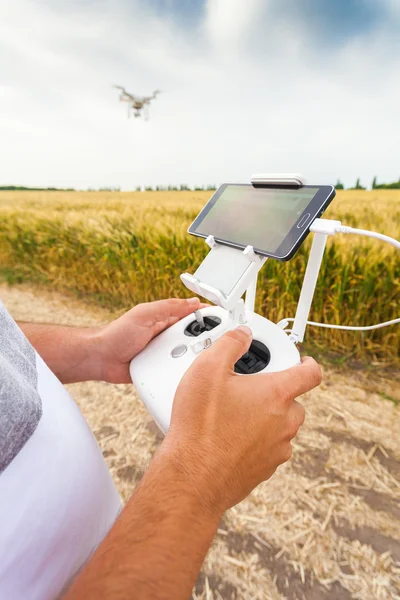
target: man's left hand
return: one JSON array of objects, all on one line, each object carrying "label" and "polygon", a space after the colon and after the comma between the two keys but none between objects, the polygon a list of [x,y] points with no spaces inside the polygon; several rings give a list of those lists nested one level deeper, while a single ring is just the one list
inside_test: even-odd
[{"label": "man's left hand", "polygon": [[170,299],[141,304],[137,305],[122,316],[102,328],[98,339],[101,362],[101,378],[105,381],[113,383],[130,383],[129,366],[130,361],[156,336],[161,332],[196,310],[206,305],[200,303],[198,297],[187,300],[183,299]]}]

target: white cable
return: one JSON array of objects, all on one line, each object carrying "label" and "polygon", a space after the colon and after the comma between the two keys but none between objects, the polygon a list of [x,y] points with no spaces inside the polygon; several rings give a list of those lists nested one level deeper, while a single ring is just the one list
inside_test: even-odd
[{"label": "white cable", "polygon": [[356,234],[363,235],[369,237],[378,239],[387,242],[395,247],[400,250],[400,242],[397,240],[383,234],[368,231],[340,225],[335,231],[339,233],[352,234]]},{"label": "white cable", "polygon": [[358,229],[347,226],[342,226],[341,221],[322,219],[317,218],[310,227],[310,232],[319,233],[327,235],[334,235],[337,233],[352,234],[356,234],[378,239],[385,242],[389,243],[398,249],[400,249],[400,242],[397,240],[386,235],[366,230]]},{"label": "white cable", "polygon": [[[343,226],[340,221],[321,219],[315,219],[310,228],[311,232],[327,235],[335,235],[336,233],[353,234],[363,235],[368,237],[375,238],[388,243],[400,250],[400,242],[397,240],[386,235],[366,230],[358,229],[347,226]],[[356,331],[369,331],[400,323],[400,317],[389,321],[370,326],[360,327],[345,326],[319,323],[307,320],[306,325],[310,325],[319,327],[343,330]],[[278,326],[287,332],[286,328],[290,321],[296,321],[292,317],[279,321]]]},{"label": "white cable", "polygon": [[[389,321],[369,326],[361,327],[343,326],[339,325],[327,324],[319,323],[311,321],[307,321],[307,325],[309,325],[326,328],[345,330],[358,331],[368,331],[400,323],[400,317]],[[282,320],[277,324],[286,332],[289,331],[285,329],[288,323],[294,321],[294,318],[287,318]]]}]

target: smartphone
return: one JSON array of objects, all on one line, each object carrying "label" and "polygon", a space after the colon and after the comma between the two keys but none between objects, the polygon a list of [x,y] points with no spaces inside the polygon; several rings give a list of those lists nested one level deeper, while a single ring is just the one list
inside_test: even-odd
[{"label": "smartphone", "polygon": [[260,188],[249,184],[223,184],[217,190],[190,226],[187,232],[193,235],[206,238],[211,234],[219,243],[243,249],[251,245],[258,254],[282,261],[286,261],[292,258],[308,234],[310,226],[316,218],[320,217],[335,196],[335,190],[333,186],[308,185],[295,189]]}]

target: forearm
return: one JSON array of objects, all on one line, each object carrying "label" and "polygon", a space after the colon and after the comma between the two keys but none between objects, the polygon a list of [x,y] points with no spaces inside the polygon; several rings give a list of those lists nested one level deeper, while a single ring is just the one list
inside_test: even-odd
[{"label": "forearm", "polygon": [[55,325],[18,322],[19,326],[40,356],[63,383],[70,383],[88,380],[98,380],[102,378],[101,351],[101,328],[88,328],[68,327]]},{"label": "forearm", "polygon": [[132,600],[186,600],[190,598],[192,589],[210,544],[216,533],[221,514],[211,511],[203,506],[201,498],[183,479],[161,448],[150,466],[138,488],[112,529],[87,565],[79,575],[65,596],[65,600]]}]

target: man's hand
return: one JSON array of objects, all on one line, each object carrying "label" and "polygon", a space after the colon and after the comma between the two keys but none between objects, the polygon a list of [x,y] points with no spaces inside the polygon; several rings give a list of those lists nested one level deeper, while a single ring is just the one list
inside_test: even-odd
[{"label": "man's hand", "polygon": [[278,373],[239,376],[234,373],[234,364],[249,348],[251,337],[248,328],[240,328],[224,335],[210,348],[202,352],[182,379],[175,396],[170,429],[133,496],[108,535],[75,580],[66,596],[66,600],[129,600],[133,598],[159,600],[188,600],[206,553],[216,532],[223,511],[241,500],[260,482],[270,477],[279,465],[288,460],[291,454],[291,441],[304,421],[304,409],[294,398],[320,384],[321,374],[318,365],[310,358],[304,359],[302,364]]},{"label": "man's hand", "polygon": [[304,358],[301,364],[281,372],[252,375],[239,375],[234,373],[234,364],[248,349],[252,339],[250,330],[246,327],[241,327],[224,335],[209,349],[203,352],[186,373],[177,390],[173,406],[170,429],[163,444],[164,450],[173,461],[182,475],[198,493],[204,505],[212,508],[219,513],[239,502],[251,492],[260,482],[269,478],[279,466],[290,458],[292,451],[291,442],[304,420],[304,408],[296,401],[297,397],[318,385],[321,380],[321,370],[313,358]]},{"label": "man's hand", "polygon": [[180,299],[170,299],[137,305],[119,318],[102,328],[99,338],[99,343],[101,366],[101,379],[114,383],[130,383],[129,366],[130,361],[157,335],[164,330],[204,305],[196,297],[188,300]]},{"label": "man's hand", "polygon": [[172,299],[137,305],[118,319],[102,327],[83,328],[31,323],[19,323],[20,327],[40,356],[63,383],[93,380],[103,380],[114,383],[130,383],[129,363],[152,339],[162,331],[196,310],[206,305],[200,303],[198,298],[186,299]]}]

